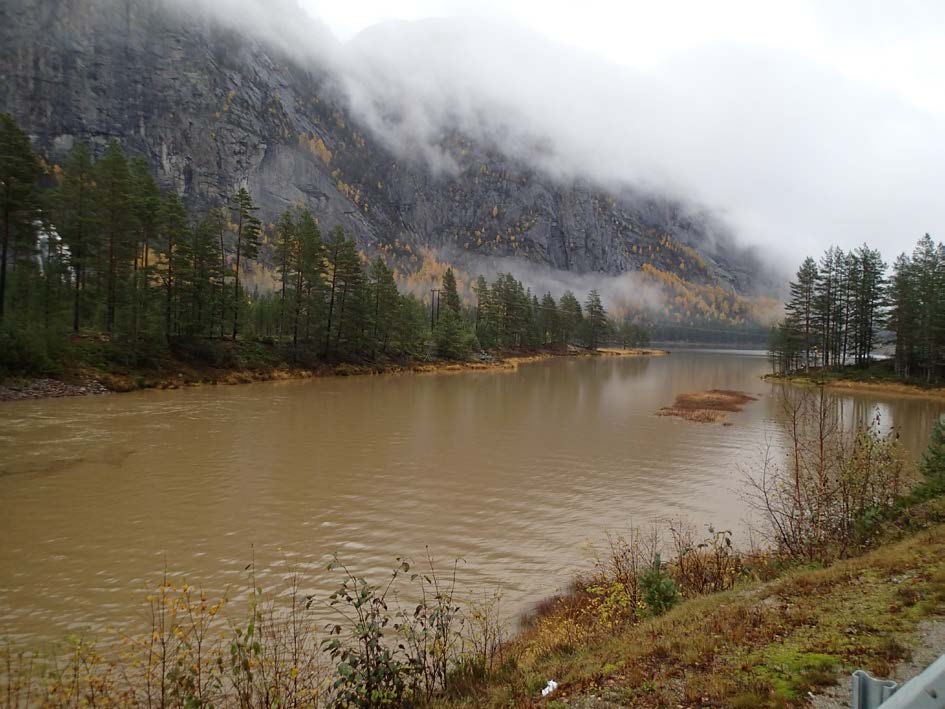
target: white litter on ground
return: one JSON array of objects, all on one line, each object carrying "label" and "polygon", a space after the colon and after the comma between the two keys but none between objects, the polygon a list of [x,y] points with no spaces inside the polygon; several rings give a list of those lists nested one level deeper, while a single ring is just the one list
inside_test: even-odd
[{"label": "white litter on ground", "polygon": [[558,686],[557,682],[553,680],[549,680],[546,686],[542,691],[542,697],[546,697],[552,693],[556,690]]}]

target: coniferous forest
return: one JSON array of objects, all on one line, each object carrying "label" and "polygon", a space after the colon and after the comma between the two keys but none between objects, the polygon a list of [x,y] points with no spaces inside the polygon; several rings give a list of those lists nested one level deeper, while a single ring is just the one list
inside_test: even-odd
[{"label": "coniferous forest", "polygon": [[890,272],[880,253],[865,245],[847,253],[835,247],[828,248],[819,262],[809,257],[805,259],[790,286],[790,295],[785,307],[786,316],[772,332],[769,348],[778,371],[784,373],[812,370],[869,369],[880,351],[889,355],[894,374],[900,378],[935,384],[945,379],[945,245],[936,242],[927,234],[920,238],[911,254],[904,253],[897,257]]},{"label": "coniferous forest", "polygon": [[592,349],[610,343],[633,347],[647,343],[646,329],[635,321],[613,322],[595,290],[582,302],[570,291],[557,300],[548,292],[539,298],[510,274],[499,274],[491,284],[482,276],[474,284],[475,303],[461,300],[453,271],[448,270],[426,300],[400,290],[395,271],[379,257],[369,261],[340,226],[322,225],[307,209],[288,209],[274,225],[263,225],[250,192],[241,188],[225,202],[200,214],[188,210],[175,192],[160,190],[144,158],[127,156],[116,142],[97,155],[78,142],[62,166],[49,166],[33,151],[28,137],[8,114],[0,117],[0,168],[3,230],[0,272],[0,375],[47,375],[90,363],[101,369],[157,369],[180,360],[224,368],[287,364],[309,367],[320,362],[368,363],[430,359],[463,359],[480,350],[523,351],[578,345]]}]

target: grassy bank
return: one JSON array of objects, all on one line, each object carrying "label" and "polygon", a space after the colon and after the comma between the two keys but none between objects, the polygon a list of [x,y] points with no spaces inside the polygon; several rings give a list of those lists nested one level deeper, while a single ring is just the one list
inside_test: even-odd
[{"label": "grassy bank", "polygon": [[[226,598],[208,598],[179,579],[163,579],[147,596],[142,632],[120,637],[117,644],[73,637],[52,661],[0,643],[0,693],[9,707],[136,706],[217,706],[650,707],[806,707],[811,696],[846,680],[853,668],[888,677],[897,663],[910,657],[920,627],[945,623],[945,498],[937,497],[904,507],[900,518],[885,530],[889,540],[866,553],[821,567],[782,563],[775,555],[734,553],[720,531],[703,547],[684,535],[674,538],[678,555],[652,580],[642,582],[633,607],[619,581],[629,559],[621,543],[647,543],[645,539],[613,543],[596,571],[578,580],[572,593],[543,603],[514,639],[506,641],[493,604],[468,604],[448,569],[400,564],[392,575],[376,584],[354,576],[337,563],[328,572],[340,572],[340,587],[325,601],[351,619],[333,630],[315,621],[306,610],[313,601],[299,592],[305,581],[297,577],[275,595],[264,594],[251,579],[245,599],[250,611],[229,614]],[[682,599],[658,613],[661,578],[675,578]],[[542,700],[541,690],[551,678],[560,684],[552,695]],[[386,649],[394,638],[405,654]]]},{"label": "grassy bank", "polygon": [[106,337],[73,337],[47,361],[34,370],[0,380],[0,401],[134,391],[144,389],[174,389],[195,386],[300,379],[322,376],[348,376],[392,373],[515,369],[519,364],[563,356],[654,356],[668,353],[662,350],[639,348],[607,348],[595,351],[572,347],[543,349],[534,351],[498,351],[467,360],[451,360],[431,358],[379,358],[375,361],[351,362],[324,361],[295,350],[289,345],[270,339],[198,340],[151,348],[148,357],[139,357],[122,347],[116,347]]},{"label": "grassy bank", "polygon": [[838,370],[813,368],[809,371],[789,374],[770,374],[765,377],[770,381],[784,381],[799,385],[822,386],[835,390],[871,392],[945,400],[945,387],[938,383],[931,383],[919,378],[903,377],[895,372],[890,361],[880,361],[867,368],[859,367],[846,367]]},{"label": "grassy bank", "polygon": [[[619,627],[599,623],[600,608],[579,595],[559,599],[546,607],[526,631],[506,649],[508,660],[503,672],[490,681],[463,689],[465,693],[442,703],[446,706],[504,706],[533,704],[548,680],[555,679],[561,687],[548,699],[546,706],[708,707],[773,707],[806,705],[810,694],[844,681],[853,669],[865,669],[879,676],[888,676],[897,662],[909,657],[919,622],[945,613],[945,525],[937,524],[856,558],[839,561],[824,568],[779,568],[760,559],[746,562],[740,573],[743,578],[726,591],[689,597],[664,614]],[[914,509],[911,514],[929,523],[945,521],[945,500],[939,498]]]}]

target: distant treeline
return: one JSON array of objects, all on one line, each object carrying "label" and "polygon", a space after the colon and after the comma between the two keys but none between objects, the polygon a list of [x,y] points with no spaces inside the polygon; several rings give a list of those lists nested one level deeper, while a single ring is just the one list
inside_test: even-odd
[{"label": "distant treeline", "polygon": [[896,373],[905,378],[919,378],[928,382],[939,381],[945,377],[945,245],[935,242],[927,233],[918,242],[911,256],[904,253],[897,258],[890,274],[879,252],[865,245],[848,253],[834,247],[828,249],[818,263],[812,258],[805,259],[790,287],[790,298],[786,305],[786,317],[771,333],[770,350],[780,371],[785,373],[817,367],[829,369],[851,365],[868,368],[878,345],[894,345],[894,365]]},{"label": "distant treeline", "polygon": [[649,325],[648,331],[653,342],[666,342],[704,346],[718,346],[730,348],[739,348],[762,349],[769,340],[770,328],[762,325],[746,322],[739,325],[731,325],[715,321],[698,321],[691,325],[662,320],[656,320]]},{"label": "distant treeline", "polygon": [[[476,304],[461,301],[453,272],[448,270],[427,301],[398,291],[395,273],[380,257],[367,264],[350,236],[337,225],[326,233],[306,209],[289,210],[268,230],[260,221],[251,194],[243,188],[221,205],[199,214],[188,212],[176,192],[161,192],[143,157],[128,158],[115,142],[96,160],[85,144],[77,143],[63,166],[48,167],[32,150],[29,139],[8,114],[0,116],[0,215],[3,227],[0,272],[0,374],[54,369],[58,352],[69,336],[104,336],[129,367],[179,343],[214,339],[269,338],[291,357],[337,361],[376,361],[383,358],[464,358],[477,349],[517,350],[574,344],[593,348],[609,342],[633,347],[647,342],[646,329],[638,322],[610,320],[595,290],[582,303],[568,291],[557,302],[549,293],[539,298],[511,275],[501,274],[490,284],[481,276],[475,285]],[[275,287],[263,290],[246,286],[246,273],[261,271],[260,250],[264,245],[277,273]]]}]

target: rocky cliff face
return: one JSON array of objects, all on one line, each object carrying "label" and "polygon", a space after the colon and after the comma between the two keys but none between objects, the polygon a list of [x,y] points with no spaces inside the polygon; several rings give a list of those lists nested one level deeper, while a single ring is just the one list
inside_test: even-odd
[{"label": "rocky cliff face", "polygon": [[558,269],[616,274],[640,269],[645,263],[695,282],[747,293],[756,289],[757,265],[748,253],[711,234],[709,226],[668,201],[627,193],[613,194],[579,182],[564,184],[461,135],[444,136],[444,144],[460,168],[452,174],[437,173],[421,161],[394,153],[361,126],[322,69],[293,62],[280,51],[197,12],[184,18],[164,0],[6,0],[0,2],[0,108],[13,114],[52,161],[60,161],[77,139],[99,148],[116,138],[131,152],[148,156],[162,185],[177,190],[192,207],[214,204],[243,184],[249,187],[269,221],[289,205],[307,205],[325,227],[340,224],[354,233],[366,251],[383,251],[407,267],[425,245],[460,263],[483,257],[515,256]]}]

